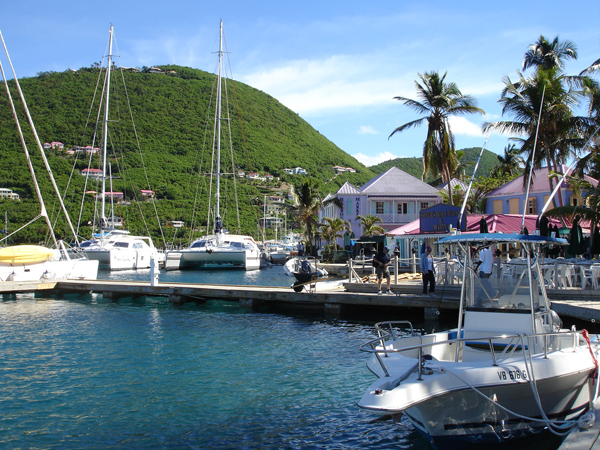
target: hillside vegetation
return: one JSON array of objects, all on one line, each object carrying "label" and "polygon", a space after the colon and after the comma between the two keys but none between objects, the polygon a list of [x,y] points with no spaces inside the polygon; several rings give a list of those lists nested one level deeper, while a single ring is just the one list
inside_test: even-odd
[{"label": "hillside vegetation", "polygon": [[[394,166],[406,172],[419,179],[421,179],[423,172],[423,163],[421,157],[414,157],[410,158],[398,158],[384,162],[374,166],[369,167],[374,173],[381,173]],[[481,147],[462,149],[464,155],[461,159],[461,169],[464,179],[469,180],[472,175],[477,159],[481,151]],[[496,154],[488,150],[484,150],[477,172],[475,175],[475,179],[488,177],[493,168],[498,164],[498,159]],[[432,184],[435,180],[429,174],[424,181]]]},{"label": "hillside vegetation", "polygon": [[[114,191],[122,191],[131,204],[118,206],[115,215],[122,215],[126,228],[135,233],[150,233],[156,238],[161,236],[159,221],[168,241],[175,235],[175,230],[165,231],[164,226],[174,220],[183,220],[187,227],[193,224],[196,236],[206,226],[209,191],[207,174],[210,170],[210,139],[204,132],[214,126],[214,117],[207,113],[212,102],[216,76],[200,70],[176,66],[162,66],[163,74],[122,71],[114,71],[111,89],[109,149]],[[230,173],[223,180],[224,225],[232,231],[237,231],[238,206],[242,232],[257,236],[257,222],[261,212],[258,204],[266,194],[286,183],[298,185],[304,177],[284,174],[283,168],[301,167],[320,182],[323,193],[334,192],[347,180],[356,185],[362,185],[376,174],[329,141],[300,117],[270,96],[245,84],[228,80],[228,98],[230,105],[230,118],[222,127],[231,127],[233,143],[223,142],[223,172]],[[58,73],[42,73],[35,77],[21,79],[20,83],[41,141],[63,143],[66,149],[46,151],[50,164],[73,220],[81,225],[79,235],[87,239],[93,231],[89,225],[94,219],[94,203],[86,200],[80,221],[79,214],[83,190],[99,191],[97,184],[84,186],[85,178],[78,173],[88,167],[88,159],[67,154],[68,147],[92,145],[100,148],[101,130],[94,139],[100,94],[96,95],[95,105],[91,106],[100,71],[96,67]],[[21,196],[22,202],[0,201],[0,214],[7,212],[10,231],[32,219],[38,209],[29,172],[6,97],[0,98],[0,169],[2,176],[0,187],[12,189]],[[281,177],[281,182],[264,183],[238,179],[237,187],[239,206],[230,200],[234,188],[231,173],[239,170]],[[49,211],[56,211],[49,182],[40,175],[43,171],[38,151],[31,137],[27,137],[29,148]],[[42,223],[30,230],[16,235],[16,243],[42,240]],[[140,189],[152,189],[156,194],[154,205],[140,197]],[[335,165],[355,168],[357,172],[334,176]],[[57,235],[69,238],[64,220],[57,220]],[[99,168],[99,155],[94,155],[90,167]],[[20,122],[27,136],[29,128],[22,114]],[[181,241],[185,231],[180,229],[178,236]],[[233,155],[233,167],[229,156],[231,147]],[[128,104],[135,124],[133,129]]]}]

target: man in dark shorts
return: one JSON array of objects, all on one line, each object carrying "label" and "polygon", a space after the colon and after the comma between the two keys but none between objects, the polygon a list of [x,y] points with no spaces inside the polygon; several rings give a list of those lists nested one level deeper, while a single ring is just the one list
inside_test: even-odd
[{"label": "man in dark shorts", "polygon": [[383,250],[376,254],[373,260],[373,265],[376,269],[377,280],[378,284],[378,295],[382,295],[381,288],[382,280],[385,275],[387,282],[387,295],[394,295],[390,288],[391,280],[389,269],[389,265],[391,264],[391,258],[389,254],[389,249],[384,246]]}]

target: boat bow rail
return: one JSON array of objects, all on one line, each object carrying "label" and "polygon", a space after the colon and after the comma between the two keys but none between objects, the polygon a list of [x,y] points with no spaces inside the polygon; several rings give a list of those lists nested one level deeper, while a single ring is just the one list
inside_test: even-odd
[{"label": "boat bow rail", "polygon": [[[377,325],[379,337],[359,346],[360,351],[374,354],[386,378],[391,375],[384,358],[392,354],[405,354],[407,358],[415,359],[418,364],[420,380],[426,363],[434,359],[439,362],[449,362],[456,363],[465,361],[464,347],[477,351],[480,358],[489,354],[489,359],[492,366],[497,366],[502,362],[513,357],[516,351],[530,350],[532,356],[542,356],[546,359],[551,352],[570,351],[575,351],[578,346],[591,348],[590,344],[585,337],[587,330],[566,330],[528,335],[526,334],[486,336],[472,336],[435,341],[444,332],[433,335],[413,335],[411,327],[411,335],[396,340],[392,325],[403,322],[397,322],[383,322]],[[439,359],[431,354],[446,353],[433,351],[435,347],[459,348],[459,351],[446,352],[453,356],[453,359]],[[389,325],[391,331],[383,334],[383,327],[378,325]],[[410,344],[402,347],[396,345],[403,342]],[[411,344],[416,341],[422,341],[418,344]]]}]

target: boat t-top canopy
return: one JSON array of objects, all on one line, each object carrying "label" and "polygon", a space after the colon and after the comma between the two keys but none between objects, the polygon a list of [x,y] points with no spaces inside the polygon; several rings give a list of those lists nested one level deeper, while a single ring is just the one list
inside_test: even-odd
[{"label": "boat t-top canopy", "polygon": [[464,243],[492,244],[509,243],[525,243],[551,245],[551,244],[564,245],[568,244],[566,239],[542,236],[534,235],[517,234],[495,233],[468,233],[470,234],[465,234],[446,236],[439,239],[438,243],[441,244]]}]

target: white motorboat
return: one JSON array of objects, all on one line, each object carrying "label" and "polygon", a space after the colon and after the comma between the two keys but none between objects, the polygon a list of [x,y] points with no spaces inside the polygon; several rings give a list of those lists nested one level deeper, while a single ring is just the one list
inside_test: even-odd
[{"label": "white motorboat", "polygon": [[[419,432],[437,449],[460,448],[476,443],[483,444],[523,438],[546,429],[558,434],[565,434],[598,395],[597,360],[600,349],[598,336],[590,337],[585,330],[563,329],[559,318],[550,308],[538,259],[541,250],[545,245],[566,244],[565,240],[533,235],[472,234],[443,237],[439,244],[456,246],[465,255],[460,309],[457,329],[422,335],[409,331],[400,336],[398,328],[413,329],[408,322],[384,322],[376,325],[378,338],[362,346],[361,350],[369,352],[368,367],[378,378],[367,390],[357,405],[366,410],[382,415],[389,415],[398,421],[403,413]],[[519,245],[526,256],[527,262],[520,274],[498,280],[481,278],[476,274],[469,246],[483,247],[495,244]]]},{"label": "white motorboat", "polygon": [[227,122],[227,118],[222,115],[222,97],[223,37],[223,24],[221,20],[220,25],[218,70],[216,91],[215,134],[213,141],[215,148],[213,154],[215,158],[215,172],[210,174],[215,176],[215,200],[213,230],[214,234],[201,237],[193,241],[189,247],[185,249],[168,252],[166,258],[166,269],[170,270],[190,268],[239,268],[249,270],[261,269],[261,252],[254,239],[250,236],[228,233],[223,226],[223,219],[220,212],[221,196],[221,144],[222,122]]},{"label": "white motorboat", "polygon": [[[4,237],[0,242],[6,242],[13,235],[39,218],[44,218],[53,244],[52,248],[39,245],[22,245],[8,246],[0,249],[0,281],[27,281],[69,279],[97,279],[98,265],[97,261],[90,261],[79,253],[71,253],[66,247],[62,241],[56,239],[52,223],[48,215],[24,136],[19,121],[18,116],[2,62],[0,60],[0,69],[19,136],[33,181],[36,195],[40,205],[40,211],[36,218],[14,232]],[[0,36],[5,52],[27,119],[54,190],[73,236],[77,239],[72,223],[59,191],[30,114],[16,74],[12,65],[4,39],[0,31]]]}]

